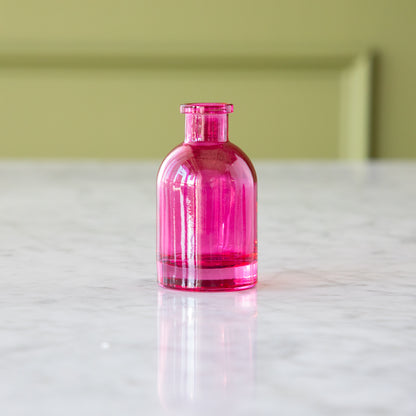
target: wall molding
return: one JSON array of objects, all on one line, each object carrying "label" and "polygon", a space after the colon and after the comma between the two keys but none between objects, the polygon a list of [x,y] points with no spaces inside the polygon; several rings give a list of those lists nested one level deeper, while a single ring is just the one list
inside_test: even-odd
[{"label": "wall molding", "polygon": [[339,72],[340,92],[340,116],[338,146],[340,159],[363,160],[370,156],[372,110],[371,105],[373,66],[373,58],[371,52],[316,52],[270,51],[266,53],[254,51],[231,51],[201,53],[196,51],[172,52],[173,49],[155,52],[139,52],[133,49],[127,51],[95,49],[87,50],[38,49],[24,50],[16,48],[0,49],[0,69],[37,71],[46,70],[96,70],[103,71],[110,70],[133,71],[147,70],[156,71],[181,70],[186,71],[277,71],[282,70],[305,71],[322,71],[329,70]]}]

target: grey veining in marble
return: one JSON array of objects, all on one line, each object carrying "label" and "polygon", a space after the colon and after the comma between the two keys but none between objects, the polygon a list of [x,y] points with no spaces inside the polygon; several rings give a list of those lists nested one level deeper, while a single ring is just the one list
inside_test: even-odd
[{"label": "grey veining in marble", "polygon": [[204,414],[249,415],[416,415],[416,163],[256,163],[259,179],[259,252],[260,282],[256,289],[234,293],[192,294],[157,288],[155,269],[155,179],[157,163],[64,162],[6,162],[0,162],[0,415],[124,415]]}]

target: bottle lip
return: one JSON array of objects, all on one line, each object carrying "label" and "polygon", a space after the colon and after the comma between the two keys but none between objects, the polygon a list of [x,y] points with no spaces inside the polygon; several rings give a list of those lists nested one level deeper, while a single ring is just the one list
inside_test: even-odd
[{"label": "bottle lip", "polygon": [[180,113],[185,114],[227,114],[233,112],[233,104],[223,103],[185,103],[180,106]]}]

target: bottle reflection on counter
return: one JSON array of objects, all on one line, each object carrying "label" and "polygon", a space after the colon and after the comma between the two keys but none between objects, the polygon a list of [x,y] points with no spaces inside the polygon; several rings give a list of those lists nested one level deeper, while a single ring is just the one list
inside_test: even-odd
[{"label": "bottle reflection on counter", "polygon": [[215,407],[225,403],[231,403],[241,397],[253,394],[255,365],[254,355],[257,306],[255,289],[238,292],[216,293],[181,292],[160,288],[158,295],[158,395],[163,406],[172,410],[188,410]]}]

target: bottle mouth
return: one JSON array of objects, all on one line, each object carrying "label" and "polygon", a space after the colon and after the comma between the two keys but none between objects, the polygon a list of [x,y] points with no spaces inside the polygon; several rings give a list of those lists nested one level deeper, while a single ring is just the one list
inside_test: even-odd
[{"label": "bottle mouth", "polygon": [[223,103],[187,103],[180,106],[180,113],[185,114],[227,114],[233,112],[233,104]]}]

